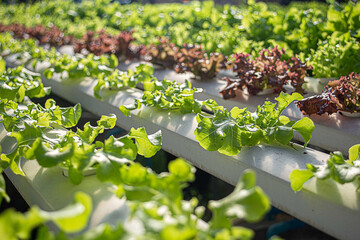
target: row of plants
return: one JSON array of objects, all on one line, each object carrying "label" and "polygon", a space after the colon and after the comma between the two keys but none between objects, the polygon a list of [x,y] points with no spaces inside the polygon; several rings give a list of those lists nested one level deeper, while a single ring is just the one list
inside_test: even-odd
[{"label": "row of plants", "polygon": [[[202,89],[192,88],[190,82],[186,81],[183,85],[169,80],[158,81],[153,75],[153,69],[147,65],[139,65],[135,71],[122,72],[117,69],[110,74],[107,72],[95,72],[97,83],[94,88],[94,96],[101,100],[103,91],[120,91],[127,88],[139,86],[140,82],[144,91],[142,98],[137,100],[131,105],[120,106],[120,110],[127,116],[130,116],[130,112],[136,109],[140,109],[142,104],[149,107],[155,107],[164,110],[172,110],[179,111],[184,114],[189,113],[197,113],[198,125],[194,133],[201,146],[210,151],[218,151],[227,155],[237,155],[243,146],[251,146],[264,143],[270,144],[276,142],[287,145],[293,137],[293,130],[297,131],[304,137],[305,147],[310,140],[312,132],[314,128],[313,122],[308,118],[303,118],[297,122],[291,121],[286,117],[281,115],[282,112],[292,101],[297,100],[298,106],[307,100],[302,100],[302,96],[297,93],[290,95],[282,93],[277,99],[278,104],[267,102],[257,108],[256,112],[252,113],[245,109],[240,109],[236,107],[229,111],[219,105],[213,100],[209,99],[205,101],[198,100],[194,97],[194,93],[201,92]],[[47,74],[47,69],[44,73],[49,78],[53,76]],[[353,162],[358,156],[353,153],[357,157],[352,156]],[[337,80],[338,84],[345,81],[343,80]],[[80,78],[82,77],[91,75],[81,75]],[[352,77],[359,77],[353,74]],[[345,162],[345,167],[349,162]],[[341,172],[346,175],[346,171]],[[104,60],[107,57],[102,56]],[[48,69],[54,69],[50,66]],[[349,95],[347,91],[345,95]],[[62,70],[57,73],[62,73]]]},{"label": "row of plants", "polygon": [[65,45],[74,44],[74,37],[70,35],[65,35],[64,31],[61,31],[55,26],[48,28],[42,25],[38,25],[34,27],[27,27],[17,23],[6,25],[0,24],[0,32],[12,32],[14,37],[20,39],[33,38],[38,40],[40,44],[48,44],[51,46],[60,46]]},{"label": "row of plants", "polygon": [[[181,159],[173,160],[168,167],[169,171],[158,174],[143,166],[135,161],[138,154],[151,158],[161,147],[162,142],[161,131],[148,136],[144,128],[132,129],[127,135],[117,138],[111,136],[102,143],[94,139],[106,129],[115,127],[116,119],[114,115],[102,116],[95,127],[86,122],[82,129],[73,130],[81,116],[81,104],[65,108],[57,106],[54,100],[48,99],[44,106],[30,102],[18,103],[23,92],[19,87],[18,93],[4,98],[1,94],[0,105],[1,122],[10,136],[16,138],[17,147],[10,154],[1,154],[1,170],[9,168],[16,174],[25,175],[21,167],[21,160],[36,160],[41,167],[49,168],[58,166],[69,171],[69,181],[73,184],[80,184],[84,179],[84,173],[89,169],[94,169],[99,182],[112,182],[116,188],[114,192],[119,198],[126,198],[126,204],[131,211],[127,221],[138,221],[145,230],[140,236],[128,229],[120,222],[115,225],[103,224],[87,232],[76,235],[68,235],[64,233],[77,233],[86,227],[92,210],[91,196],[81,193],[75,194],[75,203],[62,210],[54,212],[45,212],[34,206],[24,215],[11,209],[0,214],[0,235],[7,239],[31,239],[33,229],[38,227],[36,239],[124,239],[132,237],[138,239],[187,239],[191,238],[206,239],[249,239],[253,237],[253,231],[242,227],[233,226],[231,219],[241,218],[251,222],[260,220],[270,207],[270,201],[259,187],[255,186],[255,174],[251,171],[245,172],[234,192],[224,199],[209,202],[209,207],[213,213],[209,224],[202,221],[205,208],[198,205],[198,201],[195,197],[187,201],[183,199],[182,190],[187,186],[187,182],[194,180],[195,168]],[[41,82],[41,78],[36,74],[31,74],[37,78],[22,80],[29,71],[19,66],[17,69],[8,69],[1,72],[1,90],[5,91],[13,84],[22,86],[27,97],[33,96],[34,86],[27,83]],[[56,235],[43,225],[46,221],[54,221],[62,232]],[[1,180],[1,198],[9,199],[6,193],[3,177]],[[41,92],[49,92],[42,88]],[[5,65],[2,59],[0,64]]]},{"label": "row of plants", "polygon": [[[206,53],[196,46],[185,46],[181,48],[176,47],[164,38],[159,45],[154,45],[147,49],[142,49],[148,61],[168,67],[174,67],[176,72],[182,73],[186,71],[190,71],[203,78],[207,78],[215,76],[220,69],[232,68],[237,78],[224,77],[228,84],[220,93],[225,99],[233,97],[240,91],[245,91],[252,95],[258,94],[268,90],[277,93],[285,90],[285,85],[291,84],[295,92],[305,93],[303,87],[306,71],[313,69],[295,56],[286,61],[282,60],[285,53],[283,49],[279,50],[276,46],[273,50],[262,50],[259,57],[253,60],[249,58],[249,55],[241,54],[235,54],[232,61],[228,61],[228,59],[222,55],[212,55],[207,59]],[[324,99],[324,95],[309,99],[297,104],[304,114],[321,113],[323,107],[317,103],[317,112],[306,110],[310,105],[314,110],[316,105],[311,105],[315,100],[327,105],[327,108],[332,110],[326,112],[333,113],[339,110],[346,111],[352,113],[357,113],[359,109],[359,93],[356,92],[356,88],[352,88],[346,92],[352,94],[350,101],[344,99],[350,98],[342,94],[343,96],[333,94],[332,97],[343,103],[334,108],[335,104],[333,99],[332,104],[328,104]],[[76,59],[72,65],[70,58],[77,58],[68,56],[62,59],[62,63],[67,63],[66,69],[63,69],[61,64],[52,69],[48,70],[46,75],[51,76],[54,71],[63,73],[66,70],[68,74],[63,77],[82,77],[84,69],[77,69],[85,64],[85,69],[101,67],[101,71],[106,71],[105,66],[96,65],[90,66],[83,59],[78,67]],[[46,38],[42,34],[42,28],[26,28],[20,25],[11,25],[2,29],[12,31],[14,35],[23,38],[25,34],[33,34],[37,40],[41,43],[40,39],[54,39],[50,37]],[[42,59],[47,58],[42,49],[37,48],[34,42],[29,41],[25,41],[25,45],[16,44],[8,48],[14,49],[16,46],[18,50],[12,50],[12,52],[20,51],[28,49],[27,57],[35,54]],[[93,51],[101,56],[100,59],[101,64],[108,61],[111,68],[117,65],[117,60],[112,54],[110,58],[111,62],[105,59],[103,55],[106,51],[101,52]],[[134,51],[132,51],[128,41],[124,49],[120,52],[121,46],[114,52],[121,55],[134,56]],[[124,33],[126,37],[119,37],[116,41],[120,39],[129,39],[131,35]],[[94,59],[93,55],[89,54],[87,59]],[[96,43],[93,43],[89,46],[102,46]],[[109,36],[102,32],[105,37]],[[60,43],[65,41],[60,39]],[[325,99],[330,99],[328,95]],[[37,64],[34,60],[33,65]],[[115,46],[115,44],[109,46]]]},{"label": "row of plants", "polygon": [[[149,48],[145,56],[148,61],[168,67],[175,67],[176,72],[184,72],[186,69],[196,73],[202,77],[216,74],[219,69],[233,68],[234,73],[236,73],[237,78],[224,77],[228,84],[220,93],[225,99],[234,97],[241,91],[245,91],[252,95],[258,94],[268,90],[272,92],[278,93],[285,90],[286,85],[291,84],[293,91],[303,94],[305,93],[303,86],[305,82],[304,79],[307,71],[313,68],[307,65],[295,56],[286,61],[282,60],[285,53],[283,49],[280,50],[276,47],[270,50],[262,50],[259,57],[251,59],[249,55],[241,54],[235,54],[233,58],[233,62],[229,61],[222,55],[212,55],[209,60],[207,57],[201,58],[207,54],[199,48],[187,46],[183,48],[178,48],[165,39],[162,39],[160,45],[154,45]],[[336,81],[338,86],[336,93],[325,93],[320,96],[313,97],[299,102],[298,106],[303,113],[310,115],[315,113],[320,114],[326,112],[330,114],[340,111],[355,113],[359,112],[360,96],[357,85],[356,77],[350,77],[355,75],[350,74],[349,76],[344,76],[341,81]],[[113,54],[108,57],[101,55],[97,57],[90,53],[86,59],[79,60],[76,56],[61,55],[62,59],[59,63],[52,68],[47,70],[46,76],[51,77],[53,72],[66,73],[64,77],[75,78],[79,78],[92,75],[88,73],[94,70],[94,76],[101,72],[110,72],[110,68],[114,68],[119,62]],[[2,36],[1,50],[7,49],[8,53],[26,52],[27,54],[22,56],[25,63],[28,60],[36,58],[41,61],[47,58],[61,58],[53,48],[49,53],[45,53],[43,49],[38,47],[35,42],[29,39],[18,42],[10,41],[13,38],[9,35]],[[105,78],[119,78],[119,73],[114,72],[112,76],[108,76]],[[96,60],[100,63],[95,64],[91,63],[91,59]],[[329,83],[326,89],[332,88],[333,83]],[[33,65],[36,66],[36,61],[32,61]],[[349,71],[353,65],[347,67]],[[22,31],[17,31],[18,36]]]},{"label": "row of plants", "polygon": [[[248,55],[242,54],[235,54],[233,63],[222,55],[212,55],[207,59],[205,52],[196,46],[185,46],[181,48],[176,47],[164,38],[159,45],[150,46],[145,52],[145,59],[151,62],[167,67],[174,67],[176,72],[182,73],[186,71],[190,71],[203,78],[213,77],[221,69],[233,68],[233,71],[237,74],[237,79],[224,78],[228,83],[226,87],[220,92],[224,98],[235,97],[238,90],[245,90],[253,96],[260,92],[268,89],[278,93],[285,90],[284,86],[289,83],[293,86],[294,91],[304,94],[303,84],[306,71],[312,69],[295,56],[287,61],[281,60],[285,53],[284,49],[280,50],[276,47],[270,51],[268,50],[262,50],[259,57],[251,60]],[[2,30],[8,30],[13,32],[15,36],[21,35],[22,36],[27,32],[32,32],[36,28],[26,28],[15,31],[13,27],[18,27],[21,25],[10,25]],[[126,51],[127,48],[130,52],[129,44],[125,44],[126,48],[122,51],[114,51],[115,55]],[[103,52],[93,51],[97,54],[101,56],[112,51],[101,51]],[[116,60],[112,58],[112,65],[116,64]],[[34,52],[31,45],[29,51]],[[113,49],[111,44],[107,49]],[[92,59],[93,55],[89,54],[89,58]],[[102,46],[94,43],[93,46]],[[68,58],[62,61],[69,62]],[[58,71],[65,70],[60,67]],[[33,34],[37,36],[42,34]],[[24,30],[23,34],[20,33]]]},{"label": "row of plants", "polygon": [[[58,37],[59,34],[50,30],[42,31],[44,27],[40,25],[32,28],[28,28],[22,25],[16,24],[10,25],[0,25],[0,32],[11,32],[13,36],[18,39],[22,39],[31,38],[36,39],[38,43],[44,45],[48,44],[51,46],[62,46],[70,43],[74,45],[74,50],[76,53],[89,54],[100,56],[104,54],[113,54],[119,58],[125,57],[129,59],[136,58],[141,58],[164,67],[173,68],[179,73],[183,73],[187,71],[192,72],[197,76],[203,79],[215,77],[220,68],[231,68],[230,64],[224,56],[218,54],[207,59],[206,54],[199,46],[186,45],[182,48],[177,47],[169,43],[168,39],[160,39],[160,45],[152,45],[148,48],[135,46],[130,44],[134,39],[131,32],[122,32],[117,36],[113,36],[107,33],[103,30],[97,33],[92,32],[88,32],[79,40],[75,40],[71,37],[71,42],[66,40],[64,33],[60,34],[63,37]],[[52,41],[55,37],[57,41]]]},{"label": "row of plants", "polygon": [[[130,43],[134,40],[131,32],[122,31],[119,35],[113,36],[103,30],[96,33],[89,31],[79,40],[75,40],[74,38],[70,38],[63,33],[59,34],[58,32],[47,29],[41,25],[34,27],[27,27],[15,23],[10,25],[0,25],[0,32],[11,32],[13,36],[18,39],[35,38],[41,45],[60,46],[71,44],[74,46],[74,52],[78,53],[87,54],[91,53],[100,56],[104,54],[113,54],[119,58],[125,57],[129,59],[140,58],[163,67],[172,68],[179,73],[192,72],[196,76],[202,79],[213,79],[220,69],[227,69],[231,68],[231,62],[228,61],[228,58],[221,54],[211,54],[209,58],[206,53],[202,50],[200,46],[186,45],[180,48],[170,43],[168,39],[159,39],[159,44],[152,44],[147,48],[144,46],[138,47]],[[52,27],[57,30],[55,26]]]},{"label": "row of plants", "polygon": [[[286,53],[282,58],[289,59],[297,53],[302,61],[308,59],[310,64],[314,66],[313,73],[315,77],[338,77],[346,75],[352,72],[360,72],[359,57],[359,25],[357,19],[360,14],[360,4],[350,2],[345,5],[340,5],[333,1],[330,5],[324,7],[327,12],[319,9],[312,4],[301,8],[283,8],[277,5],[276,10],[270,10],[267,4],[248,1],[248,5],[237,7],[233,6],[215,7],[212,2],[192,3],[188,6],[179,4],[151,5],[139,5],[135,4],[124,6],[104,0],[73,4],[67,1],[56,3],[49,1],[27,5],[5,5],[0,14],[3,18],[3,24],[16,23],[50,26],[57,26],[68,34],[75,34],[79,38],[83,38],[75,46],[76,51],[83,49],[96,53],[121,53],[130,57],[139,56],[142,52],[144,46],[148,46],[151,57],[155,63],[174,55],[174,49],[183,48],[179,52],[189,59],[190,64],[179,60],[178,65],[179,72],[192,71],[195,75],[208,78],[213,77],[217,66],[223,57],[215,60],[217,64],[207,64],[220,53],[228,57],[234,53],[250,53],[254,58],[258,57],[261,50],[278,46],[285,49]],[[37,18],[30,23],[24,19]],[[202,75],[202,69],[206,69],[209,73]],[[120,35],[110,36],[107,32]],[[132,45],[132,50],[125,50]],[[189,51],[189,46],[196,47]],[[119,23],[114,25],[114,19]]]}]

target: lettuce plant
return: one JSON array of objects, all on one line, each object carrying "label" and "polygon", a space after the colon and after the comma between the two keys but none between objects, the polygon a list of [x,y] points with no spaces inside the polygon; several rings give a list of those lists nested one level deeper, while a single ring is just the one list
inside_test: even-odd
[{"label": "lettuce plant", "polygon": [[244,146],[254,146],[263,143],[270,144],[274,142],[278,142],[285,145],[289,143],[293,136],[293,132],[296,131],[302,135],[306,147],[310,139],[315,126],[311,119],[307,118],[303,118],[297,122],[288,120],[289,118],[281,115],[285,109],[292,101],[302,99],[302,96],[298,93],[294,93],[290,95],[282,92],[276,99],[278,104],[267,101],[261,106],[258,106],[255,112],[250,112],[247,108],[241,109],[235,107],[229,111],[219,107],[214,110],[214,115],[198,114],[197,119],[198,125],[195,131],[195,136],[201,146],[209,151],[218,151],[223,154],[232,156],[238,154]]},{"label": "lettuce plant", "polygon": [[75,42],[74,51],[77,53],[84,52],[83,49],[98,56],[104,54],[114,54],[118,57],[123,56],[130,58],[139,57],[140,52],[142,48],[131,46],[131,42],[136,39],[132,36],[133,31],[128,32],[124,31],[120,32],[118,35],[114,36],[108,33],[103,29],[97,32],[89,31],[79,40]]},{"label": "lettuce plant", "polygon": [[136,72],[129,70],[124,72],[116,69],[109,74],[100,74],[98,78],[98,82],[94,88],[94,96],[100,100],[102,99],[101,92],[102,90],[119,91],[125,88],[134,88],[140,83],[150,82],[153,78],[153,69],[150,65],[141,64],[136,67]]},{"label": "lettuce plant", "polygon": [[165,38],[159,38],[157,44],[151,44],[146,50],[146,52],[144,58],[145,60],[158,65],[162,66],[166,68],[173,68],[176,63],[175,59],[179,49],[175,44],[171,43],[170,43],[169,39]]},{"label": "lettuce plant", "polygon": [[115,67],[118,65],[118,58],[114,55],[106,55],[96,56],[92,53],[86,56],[81,55],[75,56],[65,55],[67,54],[60,55],[55,58],[49,59],[53,66],[54,67],[48,68],[44,71],[44,76],[48,79],[52,78],[54,73],[59,73],[62,79],[80,79],[86,77],[90,77],[97,78],[101,74],[110,75]]},{"label": "lettuce plant", "polygon": [[304,79],[307,70],[311,70],[311,67],[302,62],[296,55],[287,61],[281,59],[285,52],[283,49],[280,50],[276,47],[270,50],[264,49],[260,52],[259,56],[252,60],[249,54],[238,53],[233,55],[234,61],[233,71],[237,73],[237,78],[233,79],[226,77],[227,85],[220,93],[225,99],[235,97],[237,89],[242,90],[246,88],[249,94],[255,95],[265,89],[269,89],[273,88],[275,93],[285,91],[284,86],[289,83],[294,87],[294,91],[304,94],[305,90],[303,89]]},{"label": "lettuce plant", "polygon": [[310,97],[304,99],[297,102],[297,105],[304,115],[309,114],[307,115],[316,114],[321,115],[325,113],[331,114],[339,111],[339,110],[353,113],[356,112],[360,112],[360,74],[352,73],[350,75],[341,77],[340,79],[334,81],[330,81],[321,95],[317,95]]},{"label": "lettuce plant", "polygon": [[224,55],[217,53],[206,54],[200,46],[193,45],[189,44],[184,44],[182,48],[181,47],[176,57],[176,61],[175,72],[180,73],[191,72],[197,77],[201,79],[211,79],[215,77],[221,68],[226,69],[227,59]]},{"label": "lettuce plant", "polygon": [[[41,79],[40,74],[35,73],[31,72],[21,66],[13,69],[8,69],[1,73],[0,69],[0,92],[1,98],[12,100],[19,102],[23,102],[25,96],[32,98],[34,97],[39,98],[46,96],[50,93],[50,87],[44,87]],[[5,61],[0,60],[0,64]]]},{"label": "lettuce plant", "polygon": [[352,72],[360,72],[360,44],[358,40],[357,40],[348,33],[343,34],[343,33],[336,32],[330,36],[324,41],[319,41],[317,50],[311,50],[310,63],[314,68],[312,73],[314,77],[325,78],[329,78],[334,77],[336,78],[350,74]]},{"label": "lettuce plant", "polygon": [[145,91],[141,99],[135,99],[134,103],[130,105],[124,105],[120,106],[120,109],[125,116],[130,116],[130,111],[142,108],[141,107],[143,103],[146,106],[152,107],[156,107],[162,110],[177,110],[184,114],[189,113],[200,113],[203,106],[209,110],[214,109],[218,107],[217,103],[213,100],[210,99],[205,101],[201,101],[194,98],[194,94],[197,93],[202,92],[202,89],[193,88],[188,80],[185,81],[185,83],[181,84],[175,81],[170,81],[165,79],[162,81],[157,81],[157,80],[145,83],[144,82]]},{"label": "lettuce plant", "polygon": [[352,146],[349,150],[349,159],[345,161],[345,158],[341,152],[337,152],[331,153],[329,158],[325,164],[321,165],[306,164],[307,169],[303,170],[298,169],[294,170],[290,173],[289,177],[291,184],[292,189],[296,192],[301,190],[306,182],[310,179],[314,177],[321,180],[330,179],[341,184],[349,183],[354,182],[359,190],[360,186],[360,144]]}]

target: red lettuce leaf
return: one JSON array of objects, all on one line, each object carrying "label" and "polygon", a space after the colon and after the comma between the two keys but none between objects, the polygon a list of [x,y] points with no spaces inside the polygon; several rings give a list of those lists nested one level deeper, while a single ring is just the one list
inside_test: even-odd
[{"label": "red lettuce leaf", "polygon": [[295,91],[304,94],[305,90],[303,89],[304,79],[307,71],[313,68],[300,61],[300,60],[296,55],[287,61],[281,59],[286,52],[282,49],[280,50],[276,47],[270,50],[266,49],[261,50],[258,57],[253,60],[251,59],[249,54],[239,53],[233,55],[234,60],[233,67],[233,71],[237,73],[237,78],[234,79],[224,78],[228,84],[220,93],[224,98],[236,97],[236,90],[243,90],[246,88],[250,95],[255,95],[264,89],[273,88],[275,94],[285,90],[284,85],[289,83],[294,87]]},{"label": "red lettuce leaf", "polygon": [[339,79],[334,81],[330,81],[321,95],[310,97],[297,102],[297,105],[304,115],[318,114],[319,115],[326,113],[330,114],[335,113],[340,110],[350,112],[360,112],[360,74],[352,73],[348,76],[344,76]]}]

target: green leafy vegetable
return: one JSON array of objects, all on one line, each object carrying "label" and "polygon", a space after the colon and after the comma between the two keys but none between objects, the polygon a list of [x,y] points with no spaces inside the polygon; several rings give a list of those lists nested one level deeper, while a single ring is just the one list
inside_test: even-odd
[{"label": "green leafy vegetable", "polygon": [[231,227],[231,219],[237,218],[246,220],[250,222],[254,222],[259,221],[270,208],[270,200],[266,197],[261,188],[257,187],[255,183],[256,179],[254,172],[249,170],[245,170],[235,189],[232,193],[223,199],[216,201],[211,201],[209,204],[210,209],[213,211],[213,217],[210,222],[212,228],[219,229],[227,229]]},{"label": "green leafy vegetable", "polygon": [[14,209],[9,209],[0,214],[0,234],[2,238],[11,240],[20,239],[30,239],[32,230],[44,223],[52,221],[63,231],[70,233],[78,232],[85,228],[86,226],[92,210],[92,202],[90,196],[84,193],[79,192],[75,194],[75,199],[74,203],[60,210],[52,212],[47,212],[42,210],[37,207],[31,207],[29,211],[24,214],[19,213],[14,211]]},{"label": "green leafy vegetable", "polygon": [[235,107],[229,112],[225,109],[220,109],[216,110],[213,116],[208,116],[200,114],[197,117],[198,125],[195,131],[195,137],[203,148],[210,151],[218,151],[226,155],[237,155],[243,146],[253,146],[262,143],[271,143],[276,140],[282,144],[288,144],[292,137],[294,130],[298,131],[304,138],[305,146],[309,141],[315,124],[308,118],[304,118],[295,123],[284,116],[280,116],[283,111],[292,101],[302,99],[301,95],[297,93],[290,94],[281,93],[277,99],[278,103],[278,107],[276,110],[276,104],[267,101],[262,106],[258,106],[257,110],[252,113],[246,109],[240,109]]},{"label": "green leafy vegetable", "polygon": [[166,79],[162,81],[154,81],[144,85],[145,87],[145,91],[141,99],[135,99],[135,102],[131,105],[126,105],[120,106],[120,109],[125,116],[130,116],[130,111],[137,109],[140,109],[142,104],[146,106],[150,106],[165,110],[179,110],[182,114],[189,113],[200,113],[203,105],[209,109],[217,108],[216,102],[212,100],[200,101],[194,98],[194,93],[202,92],[202,89],[192,88],[190,82],[186,80],[185,83],[181,84],[174,81],[170,81]]},{"label": "green leafy vegetable", "polygon": [[109,75],[112,71],[111,67],[116,67],[117,63],[109,60],[113,57],[104,55],[100,57],[90,54],[85,57],[83,56],[72,56],[64,54],[50,59],[50,62],[55,66],[44,71],[44,75],[47,79],[52,78],[54,73],[58,73],[62,79],[81,79],[85,77],[90,77],[97,78],[101,74],[105,74]]},{"label": "green leafy vegetable", "polygon": [[[132,219],[140,220],[143,224],[145,231],[143,236],[151,239],[153,235],[155,238],[177,239],[182,238],[218,239],[222,236],[232,239],[236,239],[240,238],[251,239],[254,233],[249,229],[241,227],[233,226],[231,219],[236,218],[244,219],[251,222],[260,220],[270,208],[270,202],[264,193],[260,188],[255,186],[255,173],[249,170],[244,173],[233,193],[223,199],[216,201],[210,201],[209,208],[214,212],[209,224],[204,223],[201,219],[204,213],[204,207],[198,205],[198,201],[195,197],[188,201],[182,200],[182,195],[181,190],[186,186],[185,182],[194,180],[194,168],[181,159],[177,159],[169,163],[169,173],[157,176],[150,171],[146,171],[138,165],[123,166],[121,170],[121,183],[118,187],[117,194],[120,197],[124,196],[131,201]],[[171,218],[171,222],[166,220]]]},{"label": "green leafy vegetable", "polygon": [[31,103],[24,108],[20,108],[18,104],[12,101],[2,100],[0,102],[0,113],[3,119],[1,120],[4,124],[6,130],[10,132],[13,131],[19,132],[26,129],[28,125],[29,126],[45,127],[49,127],[54,124],[62,126],[68,128],[75,126],[80,118],[81,114],[81,107],[79,103],[73,107],[64,108],[57,106],[53,99],[48,99],[45,104],[45,107],[43,107],[39,104],[35,104]]},{"label": "green leafy vegetable", "polygon": [[32,98],[41,98],[50,93],[50,88],[44,88],[40,75],[29,71],[22,67],[17,67],[19,68],[9,69],[1,73],[0,69],[0,94],[2,99],[15,100],[13,101],[22,102],[25,96]]},{"label": "green leafy vegetable", "polygon": [[153,69],[150,65],[141,64],[136,67],[136,71],[134,72],[130,70],[126,72],[122,72],[117,69],[109,75],[101,74],[99,77],[97,85],[94,88],[94,96],[99,99],[102,99],[100,92],[105,89],[115,91],[117,91],[126,87],[132,88],[136,87],[138,83],[143,83],[150,82],[153,78]]},{"label": "green leafy vegetable", "polygon": [[[3,100],[0,101],[0,114],[2,118],[1,122],[3,123],[5,128],[10,134],[10,136],[15,137],[18,143],[16,148],[13,152],[6,155],[1,153],[1,158],[6,166],[10,166],[10,167],[14,173],[23,175],[20,165],[20,156],[27,156],[30,160],[37,153],[39,156],[39,163],[52,166],[61,161],[61,158],[57,158],[55,154],[60,154],[61,151],[64,155],[65,150],[60,150],[48,153],[50,146],[49,144],[54,145],[59,141],[55,134],[65,135],[64,131],[58,126],[67,127],[72,127],[76,125],[81,115],[81,109],[79,104],[72,108],[60,108],[59,106],[55,106],[54,100],[50,99],[45,103],[45,108],[38,104],[30,104],[25,108],[19,108],[18,104],[11,101]],[[41,156],[47,157],[53,161],[43,163]],[[54,126],[59,129],[55,130],[54,131]],[[38,139],[42,138],[43,142]],[[55,164],[50,162],[55,161]]]},{"label": "green leafy vegetable", "polygon": [[336,182],[343,184],[353,182],[360,188],[360,144],[352,146],[349,150],[349,160],[345,160],[345,159],[341,152],[335,152],[330,154],[330,158],[328,159],[326,164],[322,165],[317,165],[307,164],[307,169],[303,170],[296,169],[290,173],[289,177],[291,184],[292,189],[296,192],[301,190],[306,181],[314,177],[321,180],[326,179],[331,179]]},{"label": "green leafy vegetable", "polygon": [[129,133],[129,137],[135,140],[136,145],[138,149],[138,153],[146,157],[151,157],[156,154],[155,153],[161,149],[161,145],[162,141],[161,130],[156,133],[150,136],[148,136],[144,128],[142,128],[136,129],[132,128]]},{"label": "green leafy vegetable", "polygon": [[[6,166],[10,166],[14,173],[23,175],[19,162],[20,156],[30,159],[36,159],[42,167],[53,167],[59,165],[63,166],[69,170],[69,180],[74,184],[79,184],[83,178],[83,172],[91,168],[98,168],[99,178],[104,181],[112,177],[117,178],[118,172],[115,172],[124,164],[131,164],[138,153],[147,157],[152,157],[157,151],[161,149],[162,140],[160,131],[152,135],[147,135],[145,128],[132,129],[128,135],[118,138],[111,137],[106,140],[104,144],[99,142],[94,142],[97,136],[106,129],[110,129],[114,127],[116,122],[116,115],[104,116],[97,122],[98,125],[94,127],[86,123],[83,130],[79,129],[75,132],[65,129],[75,126],[81,115],[81,109],[79,104],[72,108],[61,108],[55,105],[55,101],[50,99],[46,103],[44,108],[39,105],[31,104],[24,109],[19,109],[17,104],[10,101],[2,100],[0,106],[0,113],[3,119],[2,121],[6,129],[17,141],[17,148],[11,153],[6,155],[2,153],[1,158]],[[113,172],[113,175],[103,174],[109,171]]]},{"label": "green leafy vegetable", "polygon": [[318,43],[319,46],[317,50],[312,50],[311,52],[310,63],[313,67],[313,74],[315,77],[326,78],[331,78],[333,77],[338,78],[342,76],[348,75],[353,72],[360,72],[360,45],[359,41],[350,35],[350,33],[345,33],[335,32],[325,40]]},{"label": "green leafy vegetable", "polygon": [[360,37],[360,23],[359,19],[360,15],[360,4],[350,1],[346,4],[342,5],[338,3],[334,0],[329,0],[330,5],[327,14],[328,21],[327,22],[327,29],[333,32],[351,33],[352,36]]}]

